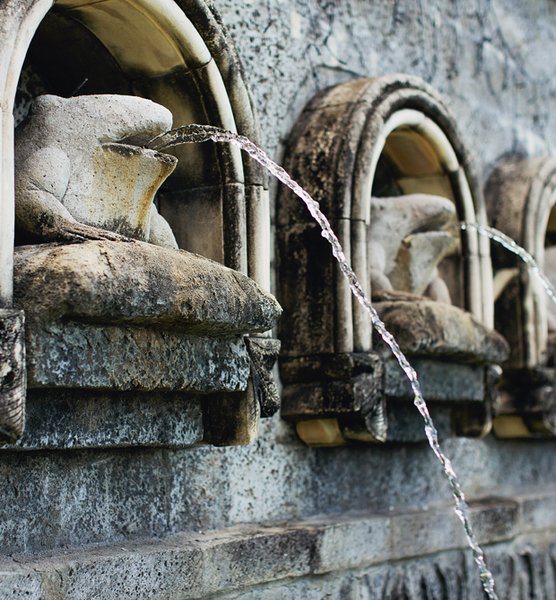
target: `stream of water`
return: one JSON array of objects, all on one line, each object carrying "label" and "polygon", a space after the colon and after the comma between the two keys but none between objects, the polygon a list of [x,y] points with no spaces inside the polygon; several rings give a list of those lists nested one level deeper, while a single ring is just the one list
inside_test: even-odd
[{"label": "stream of water", "polygon": [[520,258],[526,265],[531,273],[537,276],[551,301],[556,305],[556,290],[546,275],[537,263],[532,255],[519,245],[511,238],[502,232],[494,228],[475,223],[465,222],[461,222],[458,227],[463,230],[472,229],[494,241]]},{"label": "stream of water", "polygon": [[[247,138],[238,134],[212,126],[191,124],[172,130],[153,139],[147,145],[150,149],[159,150],[185,143],[203,142],[208,141],[232,143],[238,146],[302,199],[311,215],[321,228],[323,237],[330,243],[333,254],[347,280],[354,295],[368,313],[374,327],[391,350],[408,379],[414,395],[414,404],[423,418],[426,437],[431,448],[441,465],[455,501],[455,511],[463,525],[467,541],[479,570],[479,575],[485,595],[492,600],[497,600],[493,577],[486,564],[483,550],[479,545],[473,530],[465,497],[450,460],[441,449],[438,439],[438,434],[423,396],[416,372],[410,364],[394,338],[386,328],[364,291],[326,217],[321,211],[317,202],[280,166],[276,163],[262,150]],[[466,227],[470,227],[474,224],[465,224]]]}]

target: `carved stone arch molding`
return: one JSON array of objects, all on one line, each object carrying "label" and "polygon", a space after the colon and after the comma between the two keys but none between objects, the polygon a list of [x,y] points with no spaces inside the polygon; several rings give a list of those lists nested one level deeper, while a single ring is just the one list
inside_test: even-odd
[{"label": "carved stone arch molding", "polygon": [[[495,323],[497,329],[509,340],[511,351],[505,366],[501,386],[502,391],[495,408],[494,431],[500,437],[527,437],[552,436],[556,434],[556,397],[555,393],[556,373],[556,312],[539,278],[529,272],[524,263],[499,245],[492,245],[494,271]],[[532,255],[554,285],[556,281],[556,171],[556,159],[544,156],[529,158],[512,157],[500,162],[492,172],[485,187],[488,215],[492,225],[512,238]]]},{"label": "carved stone arch molding", "polygon": [[[139,96],[152,100],[172,111],[174,127],[192,122],[207,123],[236,131],[258,141],[259,129],[236,52],[213,6],[203,0],[9,0],[3,3],[0,36],[1,155],[0,170],[1,201],[0,240],[0,306],[11,308],[13,289],[14,197],[14,111],[18,122],[26,113],[32,96],[47,93],[65,97],[90,94],[119,94]],[[171,226],[180,248],[204,256],[247,276],[268,291],[270,279],[270,224],[266,175],[232,145],[206,143],[173,148],[179,164],[156,196],[157,208]],[[142,381],[139,373],[129,374],[129,384],[122,384],[119,389],[162,390],[204,394],[204,440],[216,443],[242,443],[253,438],[258,411],[244,399],[249,372],[258,367],[257,382],[266,381],[266,371],[278,344],[266,335],[256,333],[262,326],[245,323],[243,327],[222,330],[229,350],[220,349],[230,372],[213,386],[197,381],[158,385],[154,379]],[[31,347],[29,387],[53,388],[73,387],[110,389],[113,384],[79,382],[79,376],[46,381],[43,375],[56,351],[38,367]],[[230,337],[251,333],[249,357],[241,341],[239,354],[230,347]],[[202,362],[203,350],[189,348],[196,360]],[[269,413],[274,399],[262,402]],[[13,319],[20,324],[21,314],[15,312]],[[220,397],[215,401],[209,400],[212,391]],[[246,418],[232,419],[240,410]]]},{"label": "carved stone arch molding", "polygon": [[[434,402],[443,434],[481,435],[489,430],[491,396],[497,371],[491,366],[505,358],[506,342],[493,331],[492,271],[488,241],[472,231],[458,232],[457,220],[486,224],[486,210],[470,158],[455,121],[442,97],[420,78],[396,74],[344,83],[320,92],[304,110],[292,132],[285,153],[285,167],[321,204],[340,240],[353,267],[381,315],[423,377],[425,396]],[[374,342],[369,319],[354,299],[317,228],[293,195],[283,191],[278,201],[278,233],[280,264],[280,299],[285,312],[280,335],[282,342],[281,372],[284,383],[282,415],[296,422],[299,435],[310,444],[335,444],[348,440],[387,441],[422,439],[421,424],[413,416],[408,385],[380,343]]]}]

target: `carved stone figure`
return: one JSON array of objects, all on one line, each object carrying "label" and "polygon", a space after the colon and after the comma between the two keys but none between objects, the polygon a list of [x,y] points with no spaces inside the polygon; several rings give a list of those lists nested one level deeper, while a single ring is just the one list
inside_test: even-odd
[{"label": "carved stone figure", "polygon": [[372,259],[371,286],[375,308],[404,351],[410,356],[437,357],[478,363],[501,362],[507,357],[508,347],[503,338],[480,323],[469,314],[451,304],[450,291],[438,272],[439,262],[458,249],[458,240],[446,228],[456,221],[455,204],[446,198],[425,194],[411,194],[401,196],[372,198],[369,240]]},{"label": "carved stone figure", "polygon": [[140,147],[155,136],[171,128],[173,116],[166,108],[143,98],[113,95],[80,96],[72,98],[44,95],[35,100],[28,119],[17,132],[15,150],[16,172],[16,226],[19,241],[68,241],[88,239],[120,240],[125,236],[177,249],[177,244],[168,224],[159,214],[153,202],[154,194],[176,165],[175,157]]},{"label": "carved stone figure", "polygon": [[[490,414],[497,369],[490,364],[504,361],[509,350],[505,340],[492,331],[492,282],[489,244],[473,232],[460,233],[456,228],[459,218],[485,225],[483,200],[471,159],[446,101],[423,81],[408,75],[393,74],[375,78],[353,79],[319,92],[303,110],[289,137],[284,155],[285,167],[317,201],[343,244],[345,255],[369,293],[375,310],[423,378],[426,396],[443,415],[446,435],[483,435],[491,425]],[[391,351],[375,336],[367,314],[351,296],[350,291],[318,230],[288,191],[280,191],[277,220],[280,288],[286,316],[280,325],[284,348],[280,366],[283,384],[282,414],[295,423],[302,439],[312,445],[334,445],[348,441],[406,441],[422,439],[422,426],[406,411],[412,396],[397,365],[392,369]],[[461,381],[461,387],[445,385],[448,369],[451,381]],[[478,392],[473,397],[467,392],[472,388]]]},{"label": "carved stone figure", "polygon": [[450,303],[450,296],[447,286],[438,275],[437,266],[447,255],[456,250],[458,243],[452,234],[442,230],[456,219],[454,204],[446,198],[423,194],[410,195],[371,199],[371,220],[369,236],[372,260],[371,275],[371,290],[397,290],[430,297],[435,300]]},{"label": "carved stone figure", "polygon": [[169,224],[159,214],[152,200],[157,190],[176,165],[175,157],[141,147],[149,140],[172,127],[172,115],[166,108],[139,97],[101,95],[67,98],[44,96],[37,98],[26,121],[16,135],[16,221],[19,242],[43,242],[15,248],[14,304],[25,311],[27,319],[28,379],[30,387],[59,387],[122,390],[183,390],[195,392],[243,392],[254,377],[265,382],[260,402],[267,415],[277,408],[275,391],[260,350],[247,345],[243,336],[270,330],[282,310],[274,298],[248,277],[211,260],[179,249]]}]

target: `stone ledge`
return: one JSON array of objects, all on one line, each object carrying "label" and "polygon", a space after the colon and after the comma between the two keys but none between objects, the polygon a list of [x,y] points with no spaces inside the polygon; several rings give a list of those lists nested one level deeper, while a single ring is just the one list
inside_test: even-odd
[{"label": "stone ledge", "polygon": [[170,393],[159,393],[120,392],[106,393],[82,390],[29,390],[26,405],[27,417],[25,431],[16,444],[3,446],[1,450],[56,450],[116,447],[188,447],[203,441],[203,425],[200,395],[176,392]]},{"label": "stone ledge", "polygon": [[[212,594],[229,592],[269,582],[359,568],[452,550],[465,549],[462,529],[449,504],[440,507],[383,514],[366,514],[318,517],[294,523],[273,526],[249,525],[198,534],[181,534],[155,541],[127,543],[44,557],[7,559],[0,564],[0,597],[83,600],[100,597],[107,600],[125,597],[174,599],[197,598]],[[556,489],[514,498],[486,498],[470,503],[474,521],[480,529],[479,539],[485,545],[512,541],[527,533],[545,535],[556,532],[556,517],[549,518],[556,500]]]},{"label": "stone ledge", "polygon": [[26,339],[28,387],[36,389],[46,388],[114,390],[215,392],[224,391],[234,392],[246,389],[249,375],[249,356],[242,336],[221,338],[193,335],[182,332],[136,326],[120,326],[70,322],[60,323],[52,322],[40,327],[29,328]]},{"label": "stone ledge", "polygon": [[[428,401],[458,403],[470,402],[481,403],[485,401],[485,365],[476,365],[462,364],[411,357],[409,361],[418,374],[421,384],[423,394]],[[388,356],[384,362],[385,377],[384,392],[388,399],[413,401],[413,394],[409,382],[396,360],[392,356]]]}]

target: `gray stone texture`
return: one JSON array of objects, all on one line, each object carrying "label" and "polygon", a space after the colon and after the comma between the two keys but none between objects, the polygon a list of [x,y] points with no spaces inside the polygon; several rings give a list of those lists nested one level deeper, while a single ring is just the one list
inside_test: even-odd
[{"label": "gray stone texture", "polygon": [[502,336],[481,324],[468,313],[450,305],[429,300],[415,300],[410,302],[406,301],[384,301],[375,303],[376,310],[388,329],[395,337],[404,353],[409,356],[434,357],[444,360],[467,363],[502,363],[508,356],[509,350],[508,344]]},{"label": "gray stone texture", "polygon": [[203,441],[203,426],[200,396],[177,392],[165,393],[115,392],[81,391],[78,396],[74,390],[41,390],[27,390],[26,407],[26,427],[23,435],[12,448],[31,450],[52,450],[119,447],[153,446],[188,447]]},{"label": "gray stone texture", "polygon": [[25,402],[26,380],[27,379],[25,357],[25,333],[24,326],[25,320],[23,311],[15,309],[0,309],[0,443],[13,442],[20,436],[25,425]]},{"label": "gray stone texture", "polygon": [[201,256],[184,251],[163,248],[140,242],[89,241],[84,243],[67,245],[47,244],[19,247],[15,253],[14,303],[27,311],[36,321],[47,322],[63,319],[77,320],[88,323],[145,325],[215,336],[263,332],[271,327],[280,314],[280,308],[275,299],[261,290],[257,284],[244,275]]},{"label": "gray stone texture", "polygon": [[555,117],[550,109],[554,85],[551,66],[542,58],[554,40],[553,7],[548,0],[539,0],[529,3],[475,0],[464,5],[441,1],[430,3],[415,1],[369,7],[368,3],[359,0],[319,5],[307,0],[285,0],[268,3],[264,7],[227,0],[219,0],[215,5],[235,42],[260,116],[265,147],[273,153],[309,99],[323,87],[354,78],[397,72],[420,76],[444,94],[456,116],[465,140],[482,172],[486,173],[500,155],[512,150],[535,155],[553,146]]},{"label": "gray stone texture", "polygon": [[[290,426],[277,417],[262,423],[258,441],[245,448],[144,449],[30,452],[3,451],[0,457],[3,515],[0,525],[1,546],[5,555],[49,551],[54,553],[88,544],[128,544],[140,538],[222,528],[242,523],[295,520],[324,513],[333,519],[344,511],[399,512],[448,503],[448,491],[436,462],[424,443],[309,450],[297,440]],[[524,154],[540,153],[556,145],[556,88],[551,57],[556,50],[556,12],[550,0],[446,2],[315,2],[307,0],[274,0],[267,3],[227,0],[213,2],[236,44],[261,123],[263,144],[272,156],[281,161],[282,145],[304,105],[319,90],[347,79],[400,71],[420,76],[445,95],[475,162],[483,181],[499,157],[511,151]],[[284,558],[281,581],[244,591],[199,589],[220,598],[266,599],[401,597],[405,585],[410,598],[455,597],[481,597],[476,572],[469,555],[459,550],[359,569],[352,547],[374,525],[355,523],[344,539],[323,541],[323,563],[345,560],[339,571],[323,575],[304,572],[308,561],[304,536],[295,539],[298,555]],[[551,486],[556,479],[556,447],[553,442],[497,440],[491,438],[450,440],[445,444],[468,498],[503,494],[509,498]],[[554,549],[547,548],[546,536],[554,539],[554,499],[545,500],[530,498],[531,512],[516,525],[517,534],[542,527],[546,533],[524,538],[524,546],[493,545],[493,568],[504,598],[531,598],[530,589],[543,591],[532,597],[554,598]],[[106,581],[105,594],[115,587],[119,597],[150,597],[134,595],[134,585],[158,580],[152,566],[141,568],[142,554],[138,553],[132,584],[113,586],[113,580],[88,560],[75,567],[75,579],[47,568],[47,577],[8,562],[0,591],[17,589],[20,597],[54,597],[61,589],[74,591],[78,575],[88,582]],[[204,569],[217,569],[219,562],[206,563],[193,549],[171,563],[184,576],[179,585],[193,585]],[[448,530],[449,509],[442,509],[430,519]],[[235,577],[241,577],[241,550],[232,561]],[[231,580],[222,575],[222,590]]]},{"label": "gray stone texture", "polygon": [[[319,516],[286,524],[237,526],[215,532],[181,534],[147,542],[126,543],[94,549],[39,557],[32,559],[19,556],[0,562],[0,589],[7,595],[30,592],[36,597],[39,585],[45,600],[101,597],[107,599],[123,597],[179,599],[239,594],[243,598],[275,597],[280,589],[285,598],[294,590],[312,590],[309,596],[334,593],[334,581],[359,579],[359,585],[374,596],[381,590],[384,598],[480,598],[481,594],[470,556],[458,550],[463,542],[463,534],[450,506],[440,506],[405,512],[390,510],[383,513],[348,514],[334,517]],[[471,505],[473,523],[482,528],[481,541],[486,546],[489,562],[501,580],[498,590],[503,598],[551,598],[555,590],[554,545],[549,539],[550,529],[530,527],[527,535],[518,536],[519,526],[537,508],[526,499],[517,497],[513,500],[486,498]],[[554,494],[539,494],[536,499],[541,502],[554,501]]]}]

